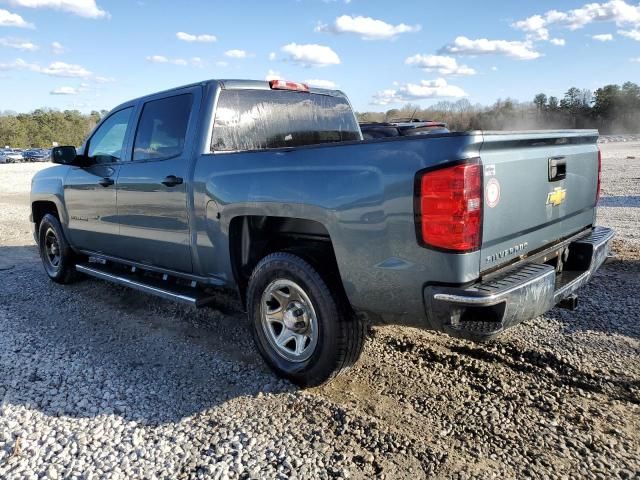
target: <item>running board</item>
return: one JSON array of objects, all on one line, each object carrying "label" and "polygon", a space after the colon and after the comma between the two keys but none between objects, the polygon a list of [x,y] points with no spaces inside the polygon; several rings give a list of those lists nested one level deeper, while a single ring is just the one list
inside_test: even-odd
[{"label": "running board", "polygon": [[153,278],[144,278],[134,273],[129,273],[120,271],[116,272],[110,270],[106,265],[94,264],[77,264],[75,267],[77,271],[102,280],[128,287],[169,300],[188,304],[197,307],[201,307],[214,302],[214,297],[194,288],[177,284],[167,285],[167,280],[157,280]]}]

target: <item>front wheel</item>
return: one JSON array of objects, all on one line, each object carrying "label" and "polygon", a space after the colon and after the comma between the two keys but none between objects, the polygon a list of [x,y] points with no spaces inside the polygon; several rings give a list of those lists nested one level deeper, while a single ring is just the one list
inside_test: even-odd
[{"label": "front wheel", "polygon": [[316,386],[328,381],[355,363],[362,350],[365,334],[362,322],[350,311],[337,289],[331,289],[317,270],[299,256],[285,252],[278,252],[265,257],[256,267],[249,282],[247,305],[253,335],[259,351],[268,364],[280,375],[302,386]]},{"label": "front wheel", "polygon": [[77,278],[77,273],[75,269],[75,256],[65,237],[60,223],[56,217],[50,214],[46,214],[40,222],[38,232],[38,243],[41,259],[45,270],[50,279],[58,283],[66,284],[71,282]]}]

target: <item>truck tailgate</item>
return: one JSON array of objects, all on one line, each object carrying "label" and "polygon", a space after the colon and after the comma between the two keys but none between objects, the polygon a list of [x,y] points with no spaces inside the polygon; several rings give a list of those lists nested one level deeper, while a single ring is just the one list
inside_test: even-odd
[{"label": "truck tailgate", "polygon": [[480,154],[484,175],[484,197],[483,228],[480,271],[486,271],[505,264],[574,234],[593,224],[594,220],[598,175],[597,130],[573,130],[568,131],[508,132],[485,132]]}]

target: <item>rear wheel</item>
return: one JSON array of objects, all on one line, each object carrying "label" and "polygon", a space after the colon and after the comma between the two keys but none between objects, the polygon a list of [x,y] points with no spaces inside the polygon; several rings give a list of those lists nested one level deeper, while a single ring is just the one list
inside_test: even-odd
[{"label": "rear wheel", "polygon": [[252,330],[258,349],[268,364],[280,375],[302,386],[315,386],[326,382],[351,366],[358,358],[362,350],[365,332],[361,321],[351,313],[337,289],[331,289],[318,271],[302,258],[291,253],[279,252],[265,257],[256,267],[250,279],[247,297],[247,304]]},{"label": "rear wheel", "polygon": [[77,278],[77,273],[75,269],[75,262],[76,258],[65,237],[60,223],[56,217],[50,214],[46,214],[41,221],[38,230],[38,241],[41,259],[45,270],[50,279],[58,283],[66,284],[71,282]]}]

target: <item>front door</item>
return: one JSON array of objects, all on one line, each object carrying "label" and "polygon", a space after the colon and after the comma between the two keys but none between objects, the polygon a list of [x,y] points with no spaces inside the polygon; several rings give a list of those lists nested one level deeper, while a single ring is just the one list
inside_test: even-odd
[{"label": "front door", "polygon": [[134,107],[128,107],[113,113],[103,121],[93,134],[85,147],[88,167],[73,167],[65,179],[64,194],[68,217],[68,233],[71,244],[77,248],[109,254],[115,254],[115,244],[118,239],[119,227],[117,222],[116,191],[116,182],[121,160],[126,154],[126,142]]},{"label": "front door", "polygon": [[196,118],[201,96],[200,87],[196,87],[155,97],[143,104],[135,135],[131,160],[121,165],[117,181],[117,216],[120,226],[119,257],[164,268],[188,273],[192,272],[190,233],[187,197],[189,189],[189,167],[194,140]]}]

